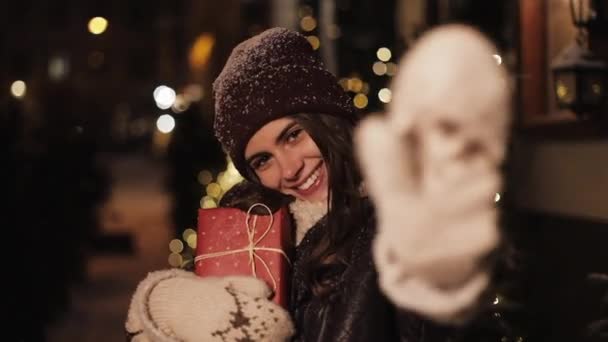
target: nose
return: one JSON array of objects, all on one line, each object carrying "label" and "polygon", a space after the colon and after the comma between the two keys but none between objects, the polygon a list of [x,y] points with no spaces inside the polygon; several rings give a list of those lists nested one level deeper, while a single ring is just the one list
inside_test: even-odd
[{"label": "nose", "polygon": [[284,181],[291,182],[298,180],[304,167],[304,159],[300,158],[294,153],[286,153],[278,158],[282,173],[282,177]]}]

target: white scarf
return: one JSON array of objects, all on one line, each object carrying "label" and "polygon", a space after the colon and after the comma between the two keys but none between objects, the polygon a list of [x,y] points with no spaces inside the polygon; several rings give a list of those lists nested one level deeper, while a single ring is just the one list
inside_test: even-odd
[{"label": "white scarf", "polygon": [[311,202],[297,199],[289,204],[289,208],[295,220],[296,228],[295,232],[296,246],[299,245],[306,233],[321,219],[327,214],[327,201]]}]

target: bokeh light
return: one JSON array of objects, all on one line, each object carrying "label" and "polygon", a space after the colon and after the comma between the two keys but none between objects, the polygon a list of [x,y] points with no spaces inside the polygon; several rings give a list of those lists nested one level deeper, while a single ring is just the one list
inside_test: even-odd
[{"label": "bokeh light", "polygon": [[174,239],[170,241],[169,246],[170,251],[174,253],[181,253],[183,250],[184,246],[182,241],[178,239]]},{"label": "bokeh light", "polygon": [[165,85],[161,85],[156,87],[153,93],[153,96],[157,106],[161,109],[167,109],[171,107],[174,103],[176,99],[176,95],[175,91],[171,88]]},{"label": "bokeh light", "polygon": [[307,31],[307,32],[312,31],[316,28],[317,24],[316,20],[311,16],[304,16],[300,21],[300,28],[301,26],[302,30]]},{"label": "bokeh light", "polygon": [[162,114],[157,120],[156,124],[159,131],[166,134],[166,133],[170,133],[175,127],[175,120],[171,115],[167,114]]},{"label": "bokeh light", "polygon": [[208,170],[203,170],[199,172],[197,178],[198,182],[202,185],[208,185],[213,180],[213,176],[211,172]]},{"label": "bokeh light", "polygon": [[206,188],[207,195],[208,195],[216,199],[220,197],[222,190],[219,184],[214,182],[209,184],[208,184]]},{"label": "bokeh light", "polygon": [[374,73],[375,74],[379,76],[385,75],[387,72],[387,65],[383,62],[378,61],[373,64],[372,69]]},{"label": "bokeh light", "polygon": [[182,237],[184,241],[187,241],[189,237],[193,234],[196,235],[196,231],[192,228],[186,228],[182,233]]},{"label": "bokeh light", "polygon": [[27,90],[27,87],[25,82],[21,80],[17,80],[12,83],[10,88],[11,94],[14,97],[19,99],[23,98],[26,94]]},{"label": "bokeh light", "polygon": [[181,113],[185,111],[189,108],[190,104],[188,100],[182,95],[177,95],[175,100],[172,106],[171,105],[171,110],[175,113]]},{"label": "bokeh light", "polygon": [[181,266],[183,262],[183,257],[179,254],[175,253],[171,253],[168,258],[168,262],[170,266],[175,267],[181,267]]},{"label": "bokeh light", "polygon": [[67,59],[63,57],[56,56],[49,60],[48,69],[49,78],[54,81],[60,81],[64,79],[67,75],[69,71],[69,65]]},{"label": "bokeh light", "polygon": [[91,19],[90,19],[88,23],[88,28],[90,33],[97,35],[101,34],[106,31],[106,30],[108,26],[108,21],[103,17],[95,17]]},{"label": "bokeh light", "polygon": [[320,41],[318,37],[316,36],[308,36],[306,37],[309,42],[313,48],[313,50],[317,50],[320,46]]},{"label": "bokeh light", "polygon": [[354,97],[353,102],[355,106],[356,107],[360,109],[367,107],[368,103],[368,99],[366,95],[364,94],[359,93]]},{"label": "bokeh light", "polygon": [[204,209],[215,208],[217,207],[217,203],[214,198],[213,198],[210,196],[204,196],[200,201],[200,207]]},{"label": "bokeh light", "polygon": [[391,101],[392,97],[392,93],[390,89],[386,88],[382,88],[378,93],[378,97],[380,101],[384,103],[388,103]]},{"label": "bokeh light", "polygon": [[357,77],[351,77],[347,82],[347,86],[348,90],[356,93],[361,92],[363,87],[363,81]]},{"label": "bokeh light", "polygon": [[192,46],[190,50],[189,57],[189,62],[192,68],[195,69],[200,70],[206,67],[208,63],[215,44],[215,37],[208,33],[203,33],[197,37]]},{"label": "bokeh light", "polygon": [[378,49],[376,54],[378,59],[381,61],[386,62],[387,62],[391,59],[392,55],[391,50],[385,47],[382,47]]},{"label": "bokeh light", "polygon": [[185,240],[189,247],[193,249],[196,249],[197,243],[197,234],[195,233],[190,235],[185,239]]}]

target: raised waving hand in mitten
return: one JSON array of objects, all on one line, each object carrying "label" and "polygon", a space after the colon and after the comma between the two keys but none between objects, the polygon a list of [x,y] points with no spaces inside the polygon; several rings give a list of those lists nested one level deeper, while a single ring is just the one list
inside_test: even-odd
[{"label": "raised waving hand in mitten", "polygon": [[378,211],[378,234],[374,244],[374,255],[383,292],[398,306],[415,311],[441,322],[463,321],[489,283],[488,267],[481,262],[499,243],[494,197],[501,187],[500,165],[503,161],[508,127],[510,94],[506,72],[494,61],[495,48],[479,33],[471,28],[459,25],[450,25],[433,30],[424,36],[403,59],[393,87],[393,101],[386,117],[372,117],[363,121],[356,134],[356,147],[368,192]]}]

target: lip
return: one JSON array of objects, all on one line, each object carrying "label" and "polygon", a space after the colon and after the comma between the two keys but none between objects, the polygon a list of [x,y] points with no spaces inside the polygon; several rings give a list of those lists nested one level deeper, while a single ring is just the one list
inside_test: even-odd
[{"label": "lip", "polygon": [[[296,192],[300,196],[305,197],[310,195],[316,192],[323,183],[325,175],[324,169],[322,168],[323,162],[320,162],[303,180],[294,186],[290,187],[292,191]],[[298,187],[302,185],[315,171],[319,170],[319,174],[318,178],[313,185],[309,188],[305,190],[298,189]]]}]

